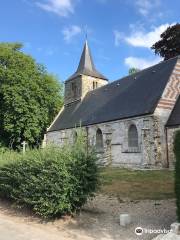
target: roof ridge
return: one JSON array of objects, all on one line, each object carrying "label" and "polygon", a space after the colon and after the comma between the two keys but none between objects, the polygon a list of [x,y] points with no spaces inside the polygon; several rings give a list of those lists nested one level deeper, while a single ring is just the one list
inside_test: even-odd
[{"label": "roof ridge", "polygon": [[137,76],[139,74],[145,71],[147,71],[147,70],[152,68],[161,64],[164,64],[171,60],[171,61],[177,58],[178,59],[180,59],[180,55],[177,56],[172,58],[171,58],[167,60],[164,60],[163,62],[163,60],[158,63],[146,68],[139,71],[130,75],[123,76],[122,78],[118,79],[108,83],[108,84],[102,86],[95,89],[89,92],[91,93],[99,90],[100,89],[106,88],[111,85],[114,84],[115,84],[115,83],[127,78],[132,77],[132,78]]},{"label": "roof ridge", "polygon": [[[174,57],[167,60],[162,60],[158,63],[143,69],[135,73],[131,74],[131,76],[132,76],[144,71],[154,67],[160,64],[165,63],[169,61],[173,60],[177,58],[178,60],[180,57],[180,55],[178,55]],[[125,77],[123,77],[121,78],[114,81],[117,81],[121,79]],[[124,76],[126,77],[130,76],[128,75]]]},{"label": "roof ridge", "polygon": [[[131,76],[132,76],[144,71],[154,67],[160,64],[167,63],[165,62],[171,61],[177,58],[178,60],[180,57],[180,55],[176,56],[167,60],[162,60],[158,63],[143,69],[135,73],[131,74]],[[128,75],[124,76],[126,77],[130,76]],[[120,80],[119,78],[118,80],[114,80],[116,81]]]}]

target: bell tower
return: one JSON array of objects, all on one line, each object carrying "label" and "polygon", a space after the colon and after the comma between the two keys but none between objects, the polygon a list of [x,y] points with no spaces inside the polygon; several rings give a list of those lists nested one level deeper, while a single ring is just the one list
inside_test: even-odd
[{"label": "bell tower", "polygon": [[86,94],[87,94],[87,92],[91,91],[108,83],[108,79],[96,70],[95,65],[94,65],[91,53],[87,40],[86,40],[80,60],[79,65],[75,73],[69,78],[65,81],[65,102],[64,104],[65,106],[69,104],[77,101],[81,101]]}]

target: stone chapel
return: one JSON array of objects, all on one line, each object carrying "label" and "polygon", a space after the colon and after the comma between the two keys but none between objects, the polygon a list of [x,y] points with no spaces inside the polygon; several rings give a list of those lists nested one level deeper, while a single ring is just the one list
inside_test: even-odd
[{"label": "stone chapel", "polygon": [[95,146],[101,164],[114,166],[138,168],[173,168],[175,159],[173,152],[173,141],[175,133],[180,127],[180,57],[176,57],[168,60],[123,78],[109,83],[107,78],[98,71],[94,64],[88,43],[86,40],[78,67],[75,73],[65,81],[65,92],[64,105],[51,125],[47,130],[45,137],[46,144],[53,143],[58,145],[62,145],[66,142],[73,143],[76,139],[78,132],[77,130],[80,125],[86,133],[88,144]]}]

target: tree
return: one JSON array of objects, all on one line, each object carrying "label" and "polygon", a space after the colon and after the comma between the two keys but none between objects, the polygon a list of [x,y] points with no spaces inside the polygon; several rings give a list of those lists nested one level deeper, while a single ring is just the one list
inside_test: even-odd
[{"label": "tree", "polygon": [[141,71],[137,68],[132,67],[132,68],[129,69],[129,75],[131,75],[138,72],[139,71]]},{"label": "tree", "polygon": [[176,159],[175,168],[175,191],[176,197],[177,213],[178,220],[180,223],[180,131],[177,131],[175,135],[174,146],[174,151]]},{"label": "tree", "polygon": [[178,22],[177,24],[169,27],[159,36],[162,38],[151,47],[155,52],[155,54],[157,54],[164,58],[164,60],[168,60],[169,59],[177,56],[180,55],[180,25]]},{"label": "tree", "polygon": [[40,144],[47,128],[61,107],[63,102],[62,95],[62,86],[53,75],[48,74],[44,66],[36,63],[36,62],[32,57],[21,52],[22,44],[16,43],[0,43],[0,140],[5,146],[9,146],[13,148],[16,148],[20,146],[21,142],[25,140],[30,146],[36,146]]}]

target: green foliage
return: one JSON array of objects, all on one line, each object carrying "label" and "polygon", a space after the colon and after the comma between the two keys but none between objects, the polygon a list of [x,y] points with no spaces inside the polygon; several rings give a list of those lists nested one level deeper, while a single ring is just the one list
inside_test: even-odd
[{"label": "green foliage", "polygon": [[0,167],[0,196],[13,200],[20,206],[24,205],[30,208],[38,215],[44,218],[49,218],[73,213],[80,209],[86,202],[88,198],[93,196],[98,186],[98,179],[99,173],[96,161],[96,155],[90,150],[87,154],[85,142],[78,140],[73,147],[67,145],[62,148],[59,148],[51,146],[43,150],[31,150],[25,154],[19,154],[18,160],[11,162]]},{"label": "green foliage", "polygon": [[36,146],[40,144],[44,133],[62,105],[62,84],[59,83],[55,77],[47,73],[47,72],[43,66],[36,63],[32,57],[21,52],[20,50],[22,46],[20,43],[0,43],[0,132],[1,140],[5,146],[15,148],[20,147],[21,142],[25,140],[30,146]]},{"label": "green foliage", "polygon": [[164,60],[168,60],[169,59],[177,56],[180,55],[180,24],[178,23],[174,25],[169,27],[159,36],[162,38],[151,47],[155,52],[155,54],[157,54],[164,58]]},{"label": "green foliage", "polygon": [[5,147],[1,147],[0,150],[0,167],[12,162],[14,162],[20,158],[21,157],[21,153],[11,150],[10,150]]},{"label": "green foliage", "polygon": [[175,190],[176,197],[177,211],[177,215],[179,223],[180,221],[180,131],[177,131],[175,138],[174,145],[174,152],[176,157],[175,172]]},{"label": "green foliage", "polygon": [[129,75],[131,75],[136,73],[141,70],[137,69],[139,68],[133,68],[135,67],[129,69]]}]

